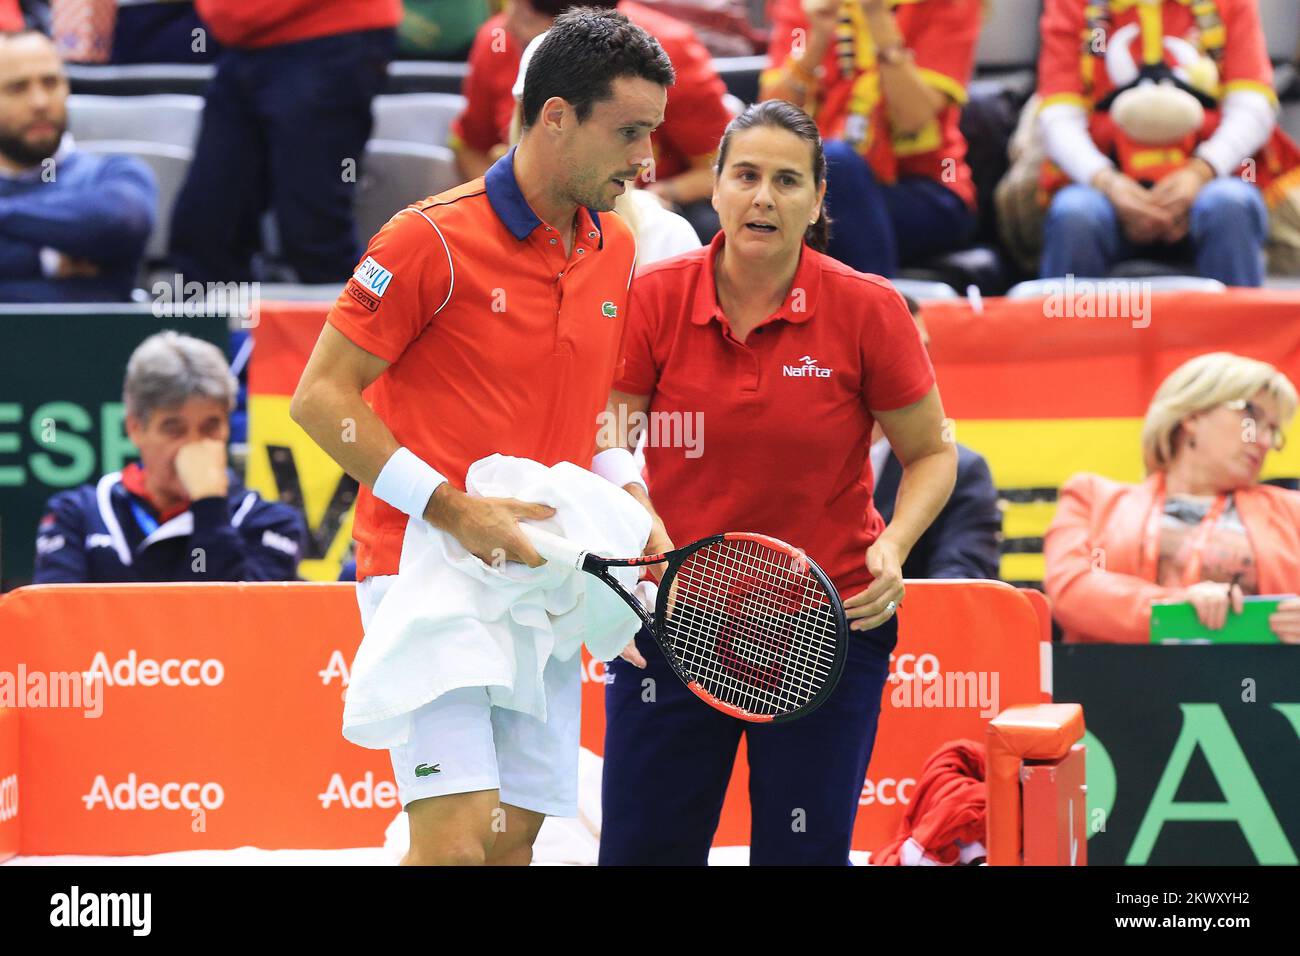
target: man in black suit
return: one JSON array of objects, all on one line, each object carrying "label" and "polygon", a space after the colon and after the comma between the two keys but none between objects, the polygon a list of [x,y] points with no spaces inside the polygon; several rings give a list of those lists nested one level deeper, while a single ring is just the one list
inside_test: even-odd
[{"label": "man in black suit", "polygon": [[[975,451],[958,444],[958,468],[956,482],[948,503],[916,543],[902,569],[905,578],[923,579],[964,578],[998,579],[1001,533],[1001,515],[990,470],[984,458]],[[875,478],[874,503],[887,524],[892,519],[902,468],[878,424],[873,429],[871,459]],[[928,349],[929,336],[916,301],[904,296]]]}]

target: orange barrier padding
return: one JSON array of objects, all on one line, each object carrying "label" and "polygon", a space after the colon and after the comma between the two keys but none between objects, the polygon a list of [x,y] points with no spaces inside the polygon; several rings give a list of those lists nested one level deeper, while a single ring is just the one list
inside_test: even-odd
[{"label": "orange barrier padding", "polygon": [[18,589],[0,602],[0,634],[15,642],[28,673],[64,674],[90,671],[100,687],[99,717],[86,696],[68,706],[21,709],[22,849],[23,854],[134,854],[253,845],[266,848],[334,848],[382,845],[383,831],[399,809],[387,752],[358,749],[341,738],[343,681],[361,635],[354,589],[345,584],[52,585]]},{"label": "orange barrier padding", "polygon": [[1087,866],[1085,746],[1079,743],[1072,746],[1068,754],[1058,762],[1023,764],[1021,774],[1021,791],[1023,798],[1023,861],[1025,866]]},{"label": "orange barrier padding", "polygon": [[1082,707],[1077,704],[1039,704],[1010,707],[990,722],[987,733],[989,865],[1021,865],[1022,815],[1020,785],[1021,763],[1026,760],[1052,761],[1062,759],[1082,737],[1085,730]]},{"label": "orange barrier padding", "polygon": [[[1039,703],[1041,694],[1039,623],[1029,599],[1010,585],[988,581],[907,581],[905,601],[899,611],[900,636],[883,694],[875,746],[859,800],[852,847],[872,851],[892,839],[911,800],[922,766],[939,747],[954,739],[983,739],[989,719],[1010,705]],[[742,740],[714,845],[748,845],[750,836],[747,756]]]},{"label": "orange barrier padding", "polygon": [[19,712],[14,707],[0,707],[0,863],[20,852],[21,842],[19,751]]},{"label": "orange barrier padding", "polygon": [[[22,853],[132,854],[254,845],[270,849],[376,846],[399,808],[387,753],[354,747],[341,737],[342,694],[362,630],[351,584],[276,584],[52,585],[18,589],[0,600],[0,648],[29,671],[65,676],[64,690],[84,684],[79,699],[18,710],[22,749],[17,759],[23,788]],[[945,740],[981,735],[989,718],[1011,704],[1033,704],[1041,691],[1038,617],[1029,601],[1014,588],[997,582],[909,582],[872,765],[861,793],[854,847],[878,847],[895,831],[925,759]],[[583,673],[583,746],[604,754],[603,664],[586,658]],[[742,747],[716,840],[718,846],[748,843],[747,771]]]},{"label": "orange barrier padding", "polygon": [[1019,588],[1020,591],[1033,607],[1037,615],[1040,626],[1040,650],[1042,657],[1040,667],[1042,678],[1041,703],[1051,703],[1053,698],[1052,675],[1052,611],[1050,601],[1044,593],[1034,588]]}]

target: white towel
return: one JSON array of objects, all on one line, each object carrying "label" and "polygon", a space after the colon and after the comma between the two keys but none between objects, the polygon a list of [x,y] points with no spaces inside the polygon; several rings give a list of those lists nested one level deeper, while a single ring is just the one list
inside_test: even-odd
[{"label": "white towel", "polygon": [[[466,686],[486,686],[492,704],[547,719],[542,671],[551,655],[566,661],[585,643],[593,657],[607,661],[618,655],[639,629],[640,621],[612,590],[588,574],[549,564],[534,569],[511,561],[494,569],[468,552],[451,536],[414,517],[408,521],[397,577],[380,603],[353,661],[344,711],[343,735],[357,745],[384,750],[407,742],[412,712],[447,691]],[[479,496],[511,498],[554,506],[556,515],[537,524],[595,553],[623,557],[641,554],[650,533],[650,516],[628,493],[586,470],[567,462],[548,468],[532,460],[494,455],[474,463],[467,473],[466,492]],[[614,569],[616,578],[631,592],[637,582],[637,568]]]}]

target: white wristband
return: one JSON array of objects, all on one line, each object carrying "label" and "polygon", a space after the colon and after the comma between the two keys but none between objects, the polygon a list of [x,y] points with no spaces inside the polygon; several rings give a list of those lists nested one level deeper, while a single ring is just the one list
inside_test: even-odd
[{"label": "white wristband", "polygon": [[406,448],[401,446],[390,458],[382,469],[372,489],[376,497],[412,517],[423,517],[424,511],[432,495],[441,484],[447,481],[445,477]]},{"label": "white wristband", "polygon": [[612,448],[598,453],[593,459],[591,467],[592,472],[620,487],[635,483],[648,492],[647,486],[635,462],[633,455],[624,448]]}]

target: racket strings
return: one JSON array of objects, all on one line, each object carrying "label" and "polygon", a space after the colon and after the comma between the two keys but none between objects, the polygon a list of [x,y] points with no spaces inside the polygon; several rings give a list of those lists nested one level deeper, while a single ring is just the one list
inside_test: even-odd
[{"label": "racket strings", "polygon": [[670,584],[669,607],[665,616],[666,643],[686,674],[717,699],[754,714],[777,716],[806,705],[820,692],[830,678],[835,658],[839,617],[821,581],[801,558],[750,539],[720,541],[697,551],[678,567]]}]

